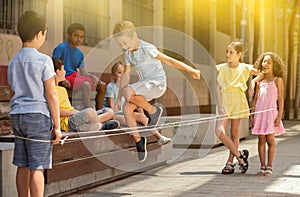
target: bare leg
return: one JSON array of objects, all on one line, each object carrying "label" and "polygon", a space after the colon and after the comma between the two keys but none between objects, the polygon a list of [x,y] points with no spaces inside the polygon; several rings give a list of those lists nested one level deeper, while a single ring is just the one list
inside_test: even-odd
[{"label": "bare leg", "polygon": [[143,126],[147,126],[148,122],[148,118],[147,117],[144,113],[138,112],[134,112],[135,117],[137,122],[141,123]]},{"label": "bare leg", "polygon": [[109,120],[114,119],[114,113],[112,109],[109,109],[107,112],[102,114],[98,115],[98,121],[101,123],[105,122]]},{"label": "bare leg", "polygon": [[31,197],[42,197],[44,193],[44,170],[42,169],[40,170],[31,170],[30,173],[30,189]]},{"label": "bare leg", "polygon": [[156,108],[149,103],[144,97],[145,96],[137,95],[135,94],[134,90],[130,87],[126,87],[122,92],[122,94],[125,98],[128,101],[138,107],[140,107],[145,110],[150,114],[152,114],[156,112]]},{"label": "bare leg", "polygon": [[261,164],[261,166],[266,166],[265,158],[266,150],[266,136],[264,135],[259,135],[258,138],[258,151]]},{"label": "bare leg", "polygon": [[125,116],[123,115],[117,114],[119,115],[115,115],[115,119],[119,121],[120,123],[120,125],[127,126],[126,119],[125,121]]},{"label": "bare leg", "polygon": [[29,183],[30,181],[30,170],[28,168],[18,167],[17,170],[16,179],[16,183],[18,192],[18,196],[21,197],[29,197],[30,195]]},{"label": "bare leg", "polygon": [[137,107],[135,105],[126,101],[123,106],[123,109],[126,122],[129,128],[132,128],[132,134],[135,141],[135,142],[139,142],[141,139],[140,134],[137,132],[136,127],[137,127],[136,120],[134,113],[134,109]]},{"label": "bare leg", "polygon": [[268,165],[266,166],[271,167],[272,167],[273,160],[275,155],[276,147],[275,138],[275,134],[270,134],[266,136],[266,140],[268,145]]},{"label": "bare leg", "polygon": [[[235,145],[235,146],[237,150],[239,145],[240,131],[240,125],[241,119],[231,119],[231,130],[230,128],[231,135],[231,139]],[[232,152],[230,151],[228,159],[228,163],[229,162],[233,163],[234,156]]]},{"label": "bare leg", "polygon": [[86,116],[87,120],[89,120],[90,123],[98,122],[98,118],[97,113],[94,109],[90,108],[87,108],[86,112]]},{"label": "bare leg", "polygon": [[105,96],[106,90],[106,84],[104,82],[99,80],[99,81],[96,88],[97,93],[96,96],[95,101],[96,99],[96,110],[98,110],[102,108]]},{"label": "bare leg", "polygon": [[[240,155],[240,153],[230,137],[226,135],[225,130],[226,124],[227,126],[228,119],[224,120],[217,120],[216,125],[216,134],[217,136],[223,143],[233,154],[234,156],[239,157]],[[241,162],[239,163],[243,163],[242,159]]]},{"label": "bare leg", "polygon": [[91,107],[90,98],[91,87],[89,82],[87,81],[86,81],[82,83],[82,99],[84,108],[88,108]]}]

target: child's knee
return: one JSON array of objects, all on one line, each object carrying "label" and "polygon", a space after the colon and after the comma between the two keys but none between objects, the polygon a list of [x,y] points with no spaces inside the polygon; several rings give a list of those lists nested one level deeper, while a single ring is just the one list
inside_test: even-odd
[{"label": "child's knee", "polygon": [[82,89],[84,90],[88,90],[86,89],[90,90],[91,88],[91,86],[89,82],[88,81],[84,81],[82,84]]},{"label": "child's knee", "polygon": [[106,90],[106,85],[103,81],[99,80],[98,85],[97,83],[96,90],[99,92],[105,92]]},{"label": "child's knee", "polygon": [[97,122],[98,121],[98,117],[97,113],[94,109],[90,108],[88,108],[87,107],[86,112],[87,119],[93,122]]},{"label": "child's knee", "polygon": [[216,128],[215,133],[217,136],[217,137],[221,137],[219,136],[225,135],[225,130],[223,126],[219,126],[221,127]]},{"label": "child's knee", "polygon": [[107,114],[110,118],[111,119],[115,118],[114,117],[114,112],[110,107],[107,111]]}]

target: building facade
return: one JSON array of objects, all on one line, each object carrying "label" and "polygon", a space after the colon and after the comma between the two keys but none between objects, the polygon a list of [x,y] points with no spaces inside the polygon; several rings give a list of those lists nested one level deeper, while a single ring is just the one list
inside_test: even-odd
[{"label": "building facade", "polygon": [[[245,49],[244,61],[250,64],[254,62],[253,56],[255,42],[258,46],[257,51],[258,55],[265,51],[274,51],[286,60],[287,56],[287,37],[288,15],[286,7],[286,1],[282,0],[209,0],[205,1],[199,0],[183,0],[177,1],[169,0],[76,0],[2,0],[0,8],[0,44],[1,86],[7,86],[4,76],[5,69],[10,59],[21,48],[21,43],[17,36],[16,25],[19,16],[26,10],[34,10],[46,17],[48,25],[48,33],[46,42],[40,50],[51,56],[54,47],[66,39],[66,29],[71,23],[78,22],[84,24],[86,28],[86,33],[83,46],[79,47],[84,51],[86,56],[102,42],[110,38],[114,24],[120,20],[131,20],[138,28],[151,27],[158,27],[147,35],[142,35],[146,40],[155,44],[163,52],[200,69],[203,77],[200,82],[192,79],[184,72],[175,72],[167,69],[169,88],[166,94],[159,101],[169,108],[175,110],[186,108],[186,113],[194,112],[194,106],[200,106],[197,110],[208,112],[213,110],[214,100],[215,72],[214,65],[226,61],[225,50],[228,43],[235,40],[244,41]],[[97,64],[100,73],[108,73],[112,62],[100,60]],[[259,25],[255,26],[256,17],[259,17]],[[291,88],[295,88],[294,84],[289,84]],[[161,32],[159,28],[164,28]],[[93,68],[93,72],[98,71]]]}]

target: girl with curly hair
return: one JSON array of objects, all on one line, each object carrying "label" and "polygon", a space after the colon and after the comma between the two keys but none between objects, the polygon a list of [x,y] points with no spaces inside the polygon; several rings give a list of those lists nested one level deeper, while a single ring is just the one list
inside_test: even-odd
[{"label": "girl with curly hair", "polygon": [[[272,175],[272,163],[274,158],[276,146],[275,141],[275,136],[277,136],[286,133],[281,120],[284,106],[284,84],[283,77],[285,74],[285,65],[281,58],[276,54],[272,52],[266,52],[261,55],[256,61],[254,65],[256,68],[264,74],[264,79],[257,83],[255,96],[254,96],[252,112],[258,112],[250,116],[250,120],[252,128],[252,134],[258,135],[258,150],[261,166],[260,170],[256,173],[259,175]],[[268,161],[266,166],[266,143],[268,146]]]}]

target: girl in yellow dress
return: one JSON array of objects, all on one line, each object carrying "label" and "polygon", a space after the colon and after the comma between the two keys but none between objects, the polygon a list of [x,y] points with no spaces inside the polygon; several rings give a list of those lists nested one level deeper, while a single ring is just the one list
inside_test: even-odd
[{"label": "girl in yellow dress", "polygon": [[[238,159],[240,167],[242,173],[245,173],[248,169],[248,159],[249,154],[248,150],[239,151],[238,149],[239,143],[241,118],[249,118],[249,109],[247,100],[245,94],[247,87],[246,83],[250,76],[250,74],[256,75],[260,74],[257,70],[253,68],[253,65],[242,63],[243,45],[241,42],[232,42],[227,47],[226,54],[227,62],[216,66],[218,72],[216,92],[217,102],[217,112],[220,118],[216,123],[216,133],[219,139],[221,139],[223,143],[230,151],[228,159],[225,166],[222,171],[222,174],[230,174],[234,173],[234,166],[233,162],[234,156]],[[231,138],[225,134],[225,129],[229,121],[231,124],[230,130],[231,134]]]}]

